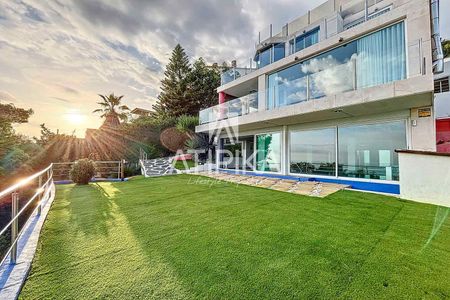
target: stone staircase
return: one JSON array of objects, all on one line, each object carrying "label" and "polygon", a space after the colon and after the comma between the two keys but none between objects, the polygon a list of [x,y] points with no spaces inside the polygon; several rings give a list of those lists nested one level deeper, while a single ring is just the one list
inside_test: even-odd
[{"label": "stone staircase", "polygon": [[168,175],[175,174],[177,173],[176,169],[173,168],[172,163],[172,157],[164,157],[166,158],[146,159],[141,159],[140,161],[142,173],[145,177],[151,177]]}]

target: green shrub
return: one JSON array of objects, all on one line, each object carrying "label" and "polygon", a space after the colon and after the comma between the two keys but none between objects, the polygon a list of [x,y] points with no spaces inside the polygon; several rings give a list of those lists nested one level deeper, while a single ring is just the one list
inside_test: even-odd
[{"label": "green shrub", "polygon": [[141,169],[139,165],[131,163],[132,164],[126,164],[124,168],[124,175],[125,177],[129,177],[142,174],[141,173]]},{"label": "green shrub", "polygon": [[188,133],[195,130],[195,126],[199,125],[199,116],[182,115],[177,118],[176,127],[179,131],[184,133]]},{"label": "green shrub", "polygon": [[95,165],[93,161],[88,159],[80,159],[75,162],[72,167],[70,171],[70,177],[73,182],[77,184],[88,184],[89,182],[95,174]]}]

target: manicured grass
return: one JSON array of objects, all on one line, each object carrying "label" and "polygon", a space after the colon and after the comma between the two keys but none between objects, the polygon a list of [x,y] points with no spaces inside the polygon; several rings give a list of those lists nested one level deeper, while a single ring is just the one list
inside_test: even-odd
[{"label": "manicured grass", "polygon": [[189,170],[191,168],[196,166],[194,161],[192,160],[188,160],[184,161],[176,161],[174,167],[175,168],[179,170]]},{"label": "manicured grass", "polygon": [[138,178],[128,182],[92,184],[88,186],[57,186],[57,196],[44,227],[32,270],[21,294],[22,299],[91,299],[98,298],[133,299],[156,298],[164,299],[195,298],[223,299],[336,298],[370,299],[379,298],[450,298],[450,222],[447,218],[450,209],[399,200],[385,196],[347,191],[342,191],[323,199],[302,196],[258,188],[211,181],[203,177],[179,175],[148,179]]}]

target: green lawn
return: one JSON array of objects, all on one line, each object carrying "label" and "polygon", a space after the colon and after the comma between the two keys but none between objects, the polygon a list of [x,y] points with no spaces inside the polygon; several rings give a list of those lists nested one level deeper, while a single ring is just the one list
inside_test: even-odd
[{"label": "green lawn", "polygon": [[385,298],[450,298],[450,222],[447,218],[450,209],[399,200],[391,197],[348,191],[342,191],[323,199],[315,198],[227,183],[215,183],[203,177],[178,175],[150,179],[138,178],[125,182],[92,184],[88,186],[58,185],[57,196],[44,227],[32,270],[21,294],[22,299],[138,299],[149,298],[172,299],[204,298],[213,299],[345,298],[362,299]]},{"label": "green lawn", "polygon": [[184,161],[176,161],[174,167],[175,168],[179,170],[189,170],[191,168],[196,166],[194,161],[192,160],[188,160]]}]

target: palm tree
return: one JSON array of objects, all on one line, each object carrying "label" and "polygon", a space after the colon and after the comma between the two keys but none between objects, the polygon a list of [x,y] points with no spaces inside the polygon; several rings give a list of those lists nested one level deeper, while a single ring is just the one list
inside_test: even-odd
[{"label": "palm tree", "polygon": [[101,107],[101,108],[94,110],[93,113],[101,113],[101,117],[106,119],[101,127],[118,127],[120,124],[120,120],[125,121],[128,119],[128,114],[129,108],[125,105],[121,105],[121,101],[124,96],[115,96],[113,93],[108,96],[99,94],[102,99],[102,102],[97,102]]}]

